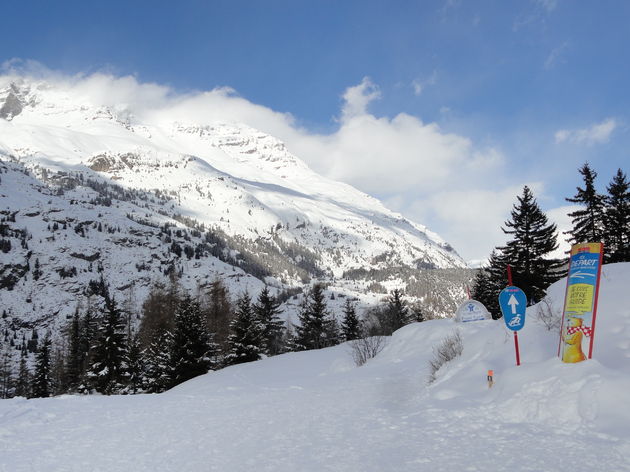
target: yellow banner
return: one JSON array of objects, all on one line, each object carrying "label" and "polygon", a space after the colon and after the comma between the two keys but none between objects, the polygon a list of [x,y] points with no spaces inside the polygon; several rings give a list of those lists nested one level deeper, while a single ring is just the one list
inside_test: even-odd
[{"label": "yellow banner", "polygon": [[594,286],[590,284],[585,284],[580,283],[569,286],[567,295],[566,312],[576,312],[583,313],[592,311]]}]

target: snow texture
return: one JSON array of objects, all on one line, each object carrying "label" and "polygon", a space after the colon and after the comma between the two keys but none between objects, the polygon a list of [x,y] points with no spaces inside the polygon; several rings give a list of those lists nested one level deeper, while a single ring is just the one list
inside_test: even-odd
[{"label": "snow texture", "polygon": [[[128,396],[68,396],[36,400],[14,399],[0,401],[0,471],[252,471],[573,471],[630,471],[630,409],[627,402],[630,389],[630,312],[624,301],[630,279],[630,264],[604,265],[593,359],[577,364],[564,364],[557,358],[558,332],[550,331],[536,318],[537,305],[528,309],[526,326],[519,332],[522,366],[515,366],[512,336],[500,319],[459,324],[451,319],[411,324],[394,333],[384,350],[362,367],[354,367],[348,344],[317,351],[291,353],[229,368],[199,377],[163,394]],[[433,348],[458,329],[465,343],[462,355],[441,368],[434,383],[427,385],[428,367]],[[548,297],[556,313],[562,308],[565,280],[551,286]],[[486,371],[494,370],[494,387],[487,388]]]}]

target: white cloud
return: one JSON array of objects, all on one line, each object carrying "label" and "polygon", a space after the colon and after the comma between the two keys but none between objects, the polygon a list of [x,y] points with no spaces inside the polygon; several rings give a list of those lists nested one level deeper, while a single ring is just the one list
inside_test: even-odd
[{"label": "white cloud", "polygon": [[[429,190],[439,188],[455,169],[483,165],[484,159],[483,155],[476,156],[470,139],[442,132],[436,124],[425,124],[415,117],[405,114],[400,114],[390,120],[369,115],[356,116],[343,124],[337,132],[322,139],[309,137],[302,141],[293,143],[298,154],[311,162],[315,162],[318,169],[332,178],[349,182],[371,193],[385,193],[398,192],[420,187]],[[327,156],[322,159],[315,156]]]},{"label": "white cloud", "polygon": [[[406,207],[404,203],[396,209],[403,212],[411,218],[421,221],[431,221],[435,224],[431,229],[437,232],[457,249],[466,260],[487,258],[494,247],[505,245],[507,239],[501,228],[509,217],[512,207],[517,201],[517,196],[522,194],[523,185],[500,185],[496,181],[493,188],[487,188],[487,182],[473,182],[466,186],[447,188],[411,202]],[[536,197],[543,194],[543,185],[539,182],[531,182],[527,184]]]},{"label": "white cloud", "polygon": [[569,43],[566,41],[560,45],[552,50],[545,61],[544,68],[548,70],[553,68],[557,63],[561,61],[563,54],[567,51],[569,47]]},{"label": "white cloud", "polygon": [[16,76],[25,75],[34,78],[51,78],[55,77],[58,78],[63,77],[63,74],[59,74],[36,61],[32,60],[25,60],[17,58],[13,58],[0,63],[0,70],[3,75],[8,76]]},{"label": "white cloud", "polygon": [[602,122],[594,124],[586,128],[574,130],[558,130],[555,134],[555,143],[571,142],[579,144],[592,145],[600,143],[605,143],[609,141],[611,135],[618,125],[614,118],[609,118]]},{"label": "white cloud", "polygon": [[424,79],[416,78],[411,83],[412,90],[413,88],[414,95],[418,96],[422,94],[426,87],[431,85],[435,85],[437,81],[437,73],[438,72],[434,71],[429,78]]},{"label": "white cloud", "polygon": [[342,108],[342,116],[341,121],[345,122],[355,117],[365,115],[367,111],[367,107],[369,103],[381,97],[380,91],[376,85],[372,83],[368,77],[365,77],[359,85],[347,88],[343,96],[344,104]]},{"label": "white cloud", "polygon": [[554,10],[555,10],[558,4],[558,0],[535,0],[535,3],[540,6],[549,13],[550,13]]},{"label": "white cloud", "polygon": [[209,124],[218,121],[241,122],[277,137],[287,144],[288,149],[321,174],[333,179],[343,181],[392,204],[394,208],[441,234],[465,257],[470,259],[486,257],[494,245],[499,244],[499,228],[520,189],[515,189],[503,180],[504,158],[501,152],[492,146],[480,147],[467,137],[444,131],[437,123],[425,123],[417,117],[402,113],[391,118],[375,116],[367,111],[371,102],[381,97],[380,89],[368,77],[345,91],[337,130],[326,135],[315,134],[297,126],[294,117],[248,101],[227,87],[204,92],[180,93],[166,86],[140,82],[133,76],[117,77],[103,72],[86,76],[59,76],[51,74],[51,81],[71,89],[93,104],[122,105],[132,114],[149,123],[176,121]]},{"label": "white cloud", "polygon": [[424,88],[422,82],[418,79],[416,79],[412,81],[412,85],[411,83],[414,93],[414,95],[419,96],[422,92]]},{"label": "white cloud", "polygon": [[528,27],[545,24],[546,20],[556,8],[558,4],[558,0],[531,0],[529,6],[525,7],[525,11],[516,17],[513,26],[513,31],[516,32],[526,27]]}]

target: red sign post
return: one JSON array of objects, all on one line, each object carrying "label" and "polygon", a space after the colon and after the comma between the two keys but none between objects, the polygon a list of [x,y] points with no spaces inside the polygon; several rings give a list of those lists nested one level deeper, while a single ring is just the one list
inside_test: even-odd
[{"label": "red sign post", "polygon": [[508,286],[499,293],[499,303],[507,328],[513,331],[514,335],[514,340],[516,359],[516,365],[520,366],[520,354],[517,331],[524,327],[525,319],[527,300],[525,295],[521,289],[512,285],[512,275],[511,266],[507,265]]},{"label": "red sign post", "polygon": [[[517,331],[513,331],[516,359],[516,365],[520,367],[520,354],[518,342],[518,338]],[[508,263],[507,267],[508,285],[512,287],[512,272],[511,267]]]}]

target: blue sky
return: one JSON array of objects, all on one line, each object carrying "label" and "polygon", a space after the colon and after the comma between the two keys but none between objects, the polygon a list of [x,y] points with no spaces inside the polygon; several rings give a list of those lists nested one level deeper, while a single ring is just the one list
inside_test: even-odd
[{"label": "blue sky", "polygon": [[[541,206],[562,225],[566,197],[580,184],[577,168],[587,159],[599,173],[602,190],[618,167],[630,168],[630,136],[628,129],[630,102],[630,2],[549,0],[489,1],[185,1],[13,2],[4,5],[0,61],[10,68],[15,59],[34,61],[53,71],[69,75],[105,73],[113,77],[134,76],[138,84],[155,83],[167,87],[171,95],[229,87],[252,106],[283,114],[281,126],[259,118],[250,123],[277,135],[320,173],[348,182],[386,202],[392,208],[442,234],[466,259],[485,258],[494,245],[504,242],[499,228],[524,183],[532,186]],[[371,136],[370,159],[358,143],[367,132]],[[389,170],[405,175],[399,187],[396,178],[381,179],[382,173]],[[399,164],[382,167],[381,161]]]}]

